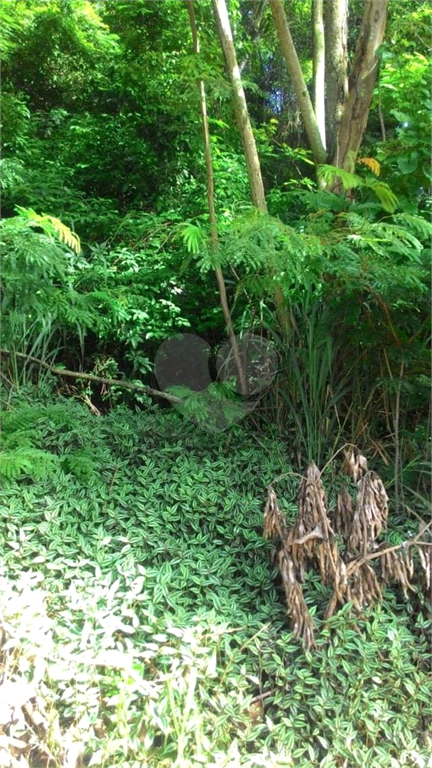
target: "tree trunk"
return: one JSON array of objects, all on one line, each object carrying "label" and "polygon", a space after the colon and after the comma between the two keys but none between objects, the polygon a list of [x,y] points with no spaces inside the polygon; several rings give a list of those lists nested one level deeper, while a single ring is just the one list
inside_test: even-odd
[{"label": "tree trunk", "polygon": [[326,123],[327,145],[330,161],[337,166],[337,139],[344,106],[348,98],[348,63],[347,46],[348,24],[348,0],[326,0],[325,5],[325,59],[326,81]]},{"label": "tree trunk", "polygon": [[[218,236],[217,221],[214,202],[214,185],[212,155],[207,113],[205,85],[203,80],[199,81],[201,115],[207,178],[207,197],[212,245],[216,250],[218,243]],[[235,334],[228,302],[225,283],[221,267],[217,265],[215,269],[219,292],[221,305],[238,373],[241,393],[247,395],[248,389],[242,361]],[[200,49],[193,4],[193,0],[187,0],[189,16],[194,48],[194,52],[198,54]]]},{"label": "tree trunk", "polygon": [[291,35],[283,6],[282,0],[270,0],[270,5],[280,44],[295,92],[306,131],[316,164],[325,163],[327,155],[321,136],[320,130],[314,110]]},{"label": "tree trunk", "polygon": [[363,17],[349,79],[349,95],[343,111],[338,134],[337,156],[333,164],[351,172],[360,147],[367,124],[368,116],[378,72],[379,61],[377,55],[377,51],[383,40],[385,31],[387,18],[388,0],[365,0]]},{"label": "tree trunk", "polygon": [[[225,56],[228,74],[233,88],[234,108],[237,122],[243,145],[253,204],[261,213],[267,213],[267,208],[259,158],[251,125],[244,91],[236,56],[227,8],[225,0],[212,0],[222,48]],[[283,334],[286,339],[289,333],[289,317],[281,287],[275,286],[274,299],[276,314]]]},{"label": "tree trunk", "polygon": [[325,44],[323,14],[323,4],[324,0],[312,0],[313,45],[313,75],[314,97],[314,106],[315,114],[323,146],[326,147],[325,114]]},{"label": "tree trunk", "polygon": [[250,185],[253,204],[260,211],[265,213],[267,209],[259,159],[248,111],[245,94],[238,64],[225,0],[213,0],[213,5],[217,22],[219,35],[226,62],[228,74],[232,85],[235,114],[244,150],[248,176]]}]

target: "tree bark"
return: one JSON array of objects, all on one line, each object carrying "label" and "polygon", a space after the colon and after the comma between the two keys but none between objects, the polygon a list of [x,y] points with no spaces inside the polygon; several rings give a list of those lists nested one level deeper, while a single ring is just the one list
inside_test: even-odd
[{"label": "tree bark", "polygon": [[259,211],[266,213],[267,209],[259,159],[248,111],[246,99],[236,55],[227,8],[225,0],[212,0],[220,39],[226,62],[228,74],[232,85],[234,109],[244,151],[253,204]]},{"label": "tree bark", "polygon": [[270,0],[270,5],[280,44],[295,92],[306,131],[316,164],[325,163],[327,155],[321,136],[319,127],[312,103],[301,68],[294,44],[291,35],[283,6],[282,0]]},{"label": "tree bark", "polygon": [[326,81],[326,125],[327,145],[330,161],[338,166],[337,157],[338,134],[344,106],[348,98],[348,60],[347,47],[348,25],[348,0],[326,0],[325,5],[325,59]]},{"label": "tree bark", "polygon": [[314,108],[317,122],[323,146],[326,147],[325,113],[325,43],[323,13],[323,4],[324,0],[312,0],[313,45],[313,77],[314,99]]},{"label": "tree bark", "polygon": [[[205,85],[204,80],[199,80],[201,117],[206,167],[207,184],[206,185],[212,247],[216,250],[218,243],[218,234],[217,221],[214,200],[214,179],[211,146],[208,122]],[[225,283],[221,267],[217,266],[215,270],[221,305],[239,377],[240,388],[242,395],[247,395],[248,391],[247,383],[243,365],[235,334],[228,302]],[[197,55],[200,51],[199,40],[196,25],[193,0],[187,0],[189,17],[193,41],[194,51]]]},{"label": "tree bark", "polygon": [[377,55],[377,51],[383,40],[387,21],[388,0],[365,0],[363,17],[349,79],[349,95],[343,111],[338,134],[337,156],[333,164],[351,172],[360,147],[367,124],[368,116],[378,72],[379,61]]},{"label": "tree bark", "polygon": [[[243,145],[253,205],[262,213],[267,213],[267,208],[259,158],[249,116],[245,95],[236,56],[227,8],[225,0],[212,0],[221,44],[225,57],[228,74],[232,85],[234,100],[234,108],[237,122]],[[274,301],[276,313],[283,336],[288,339],[290,328],[289,316],[281,287],[277,284],[274,291]]]}]

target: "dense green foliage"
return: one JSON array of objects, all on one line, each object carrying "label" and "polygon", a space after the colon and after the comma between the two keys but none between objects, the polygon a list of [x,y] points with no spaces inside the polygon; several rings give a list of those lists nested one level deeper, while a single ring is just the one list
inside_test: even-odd
[{"label": "dense green foliage", "polygon": [[[76,735],[92,765],[169,766],[181,752],[185,766],[336,766],[348,756],[351,766],[423,766],[428,744],[421,738],[429,712],[425,607],[417,606],[415,618],[404,614],[401,599],[388,593],[384,604],[359,620],[342,610],[323,629],[315,654],[303,652],[286,627],[284,610],[262,535],[262,487],[286,469],[287,458],[278,441],[265,438],[258,446],[254,433],[236,428],[207,440],[205,448],[195,428],[168,413],[136,413],[121,407],[96,420],[83,404],[62,400],[54,404],[16,402],[4,419],[4,446],[17,448],[15,472],[36,482],[10,480],[4,485],[1,546],[4,553],[2,599],[5,618],[16,643],[13,662],[21,675],[30,673],[30,681],[48,687],[61,736],[50,745],[58,758],[68,721],[75,721]],[[290,518],[295,511],[296,477],[289,473],[281,486]],[[309,603],[326,601],[326,590],[315,578],[308,583]],[[394,542],[414,529],[410,522],[389,532]],[[265,718],[260,708],[259,693],[265,694]],[[320,610],[314,619],[323,626]]]},{"label": "dense green foliage", "polygon": [[[428,408],[429,335],[428,272],[430,227],[426,220],[430,182],[427,128],[430,119],[426,31],[429,15],[426,4],[406,5],[406,16],[391,6],[388,39],[398,42],[384,44],[380,77],[363,155],[374,153],[382,165],[380,178],[364,163],[342,178],[348,197],[317,190],[307,151],[293,133],[288,81],[282,71],[267,9],[260,21],[260,35],[254,37],[256,7],[247,2],[231,7],[263,168],[272,219],[261,219],[250,212],[247,177],[217,41],[210,31],[210,8],[203,2],[197,8],[204,53],[192,57],[186,8],[179,4],[105,2],[99,6],[76,0],[69,2],[5,2],[3,169],[3,224],[4,316],[3,346],[47,359],[59,358],[69,367],[134,376],[149,376],[157,344],[177,329],[191,329],[214,343],[224,338],[224,326],[212,270],[217,262],[224,267],[236,330],[255,330],[276,342],[283,366],[268,407],[278,406],[277,420],[298,436],[297,462],[331,451],[339,432],[330,422],[323,434],[322,391],[341,391],[334,379],[343,379],[344,401],[337,419],[347,438],[355,442],[370,433],[390,462],[391,418],[398,390],[398,409],[406,414],[405,435],[400,436],[409,457]],[[213,151],[216,203],[220,232],[219,256],[207,251],[208,219],[195,77],[205,77]],[[83,251],[77,255],[36,228],[28,214],[16,216],[18,206],[56,216],[80,236]],[[311,336],[311,323],[328,349],[320,395],[313,394],[308,381],[316,378],[310,354],[306,363],[303,340]],[[292,336],[282,339],[272,303],[276,279],[290,306]],[[292,22],[301,42],[306,34],[307,3],[291,3]],[[419,28],[417,44],[406,39],[410,18]],[[328,325],[316,324],[312,292]],[[305,73],[311,46],[301,48]],[[384,118],[386,135],[382,137],[378,113]],[[331,169],[322,168],[322,178],[331,178]],[[321,416],[310,412],[312,400]],[[274,94],[283,94],[283,109]],[[323,449],[316,445],[322,433]]]},{"label": "dense green foliage", "polygon": [[[2,67],[2,412],[1,606],[5,628],[4,664],[12,684],[26,682],[37,691],[39,712],[47,727],[11,718],[5,738],[25,738],[19,754],[31,767],[77,765],[110,766],[165,768],[292,766],[303,768],[426,768],[431,744],[426,642],[431,613],[418,587],[407,600],[398,585],[385,591],[383,602],[354,617],[348,605],[325,622],[328,589],[313,572],[306,574],[305,598],[319,629],[315,653],[304,651],[290,632],[281,584],[263,536],[263,507],[267,484],[283,474],[277,493],[292,521],[299,478],[311,460],[323,468],[333,505],[338,485],[331,457],[346,443],[357,445],[383,479],[390,498],[388,541],[395,546],[416,535],[429,510],[430,480],[430,66],[431,5],[423,0],[390,0],[385,40],[379,50],[379,72],[361,149],[349,171],[325,163],[316,169],[267,1],[229,0],[229,13],[264,183],[268,213],[253,209],[245,157],[210,1],[193,2],[201,50],[194,55],[187,3],[180,0],[3,0],[1,7]],[[251,330],[277,353],[278,372],[247,418],[223,432],[202,429],[193,421],[194,396],[177,412],[162,400],[119,386],[51,375],[48,365],[158,387],[153,365],[160,344],[177,332],[197,333],[212,347],[211,376],[216,381],[215,358],[228,333],[215,274],[223,274],[234,331],[240,337]],[[311,0],[290,0],[285,7],[307,86],[312,90]],[[213,165],[217,242],[210,224],[198,81],[205,84]],[[352,62],[364,4],[349,0],[348,59]],[[229,390],[233,412],[239,404]]]}]

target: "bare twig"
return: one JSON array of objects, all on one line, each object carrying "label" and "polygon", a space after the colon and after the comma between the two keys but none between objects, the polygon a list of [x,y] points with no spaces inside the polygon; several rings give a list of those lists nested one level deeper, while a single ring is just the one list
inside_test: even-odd
[{"label": "bare twig", "polygon": [[181,403],[181,399],[167,393],[152,388],[147,386],[122,380],[100,377],[93,374],[83,373],[55,367],[33,356],[7,350],[2,348],[0,354],[13,355],[27,361],[35,363],[56,375],[62,376],[105,384],[111,386],[118,386],[135,391],[140,391],[152,396],[164,399],[171,403]]},{"label": "bare twig", "polygon": [[349,447],[353,448],[357,447],[354,444],[350,443],[346,443],[334,453],[327,462],[322,469],[319,474],[322,476],[325,470],[340,452]]},{"label": "bare twig", "polygon": [[412,539],[404,541],[401,544],[392,546],[382,550],[378,550],[375,552],[361,557],[351,562],[347,567],[347,577],[365,562],[380,557],[384,554],[419,544],[431,546],[432,542],[423,542],[420,538],[425,532],[429,528],[432,526],[432,521],[430,521],[417,536]]},{"label": "bare twig", "polygon": [[385,142],[387,138],[382,107],[381,92],[379,85],[378,86],[378,112],[380,127],[381,128],[382,140]]},{"label": "bare twig", "polygon": [[251,704],[253,704],[266,698],[267,698],[277,692],[277,688],[274,688],[259,694],[253,698],[252,699],[250,703]]}]

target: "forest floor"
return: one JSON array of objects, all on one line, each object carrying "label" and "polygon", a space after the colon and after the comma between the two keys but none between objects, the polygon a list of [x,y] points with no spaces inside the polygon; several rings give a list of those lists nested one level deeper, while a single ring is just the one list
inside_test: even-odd
[{"label": "forest floor", "polygon": [[322,610],[329,593],[314,574],[307,575],[303,592],[318,629],[316,650],[307,651],[293,638],[277,571],[271,563],[269,545],[263,538],[263,512],[267,485],[278,475],[285,474],[278,490],[283,509],[290,521],[295,514],[299,476],[290,470],[287,447],[274,437],[256,436],[243,425],[219,434],[207,434],[169,410],[133,411],[122,406],[96,418],[81,402],[29,398],[16,401],[4,417],[4,450],[16,467],[2,487],[0,588],[3,694],[1,707],[0,764],[4,766],[163,768],[241,768],[292,766],[299,768],[427,768],[430,764],[431,687],[428,672],[427,610],[416,593],[409,601],[396,591],[385,590],[383,601],[356,617],[347,605],[325,624]]}]

